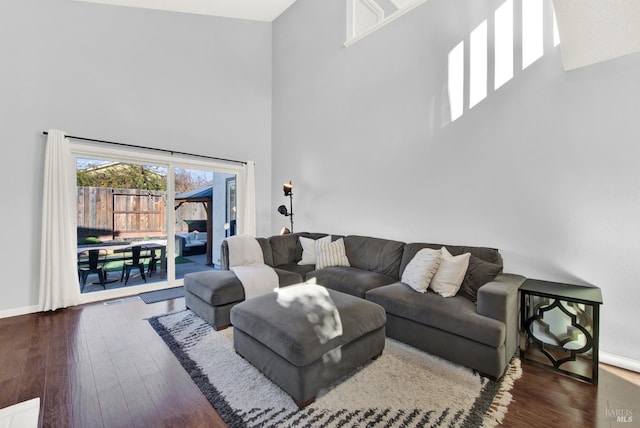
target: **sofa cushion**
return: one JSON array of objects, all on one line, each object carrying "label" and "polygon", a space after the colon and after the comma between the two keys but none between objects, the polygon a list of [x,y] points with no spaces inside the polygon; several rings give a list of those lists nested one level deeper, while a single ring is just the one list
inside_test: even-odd
[{"label": "sofa cushion", "polygon": [[187,235],[187,239],[190,243],[199,242],[206,242],[207,240],[207,233],[193,232],[189,232]]},{"label": "sofa cushion", "polygon": [[278,277],[278,283],[280,287],[283,287],[296,284],[301,284],[304,280],[304,274],[293,271],[279,268],[273,268]]},{"label": "sofa cushion", "polygon": [[401,275],[406,266],[420,249],[424,248],[439,249],[444,246],[454,256],[460,255],[468,252],[482,260],[495,264],[502,265],[502,257],[497,249],[482,247],[460,246],[426,243],[410,243],[405,245],[400,270]]},{"label": "sofa cushion", "polygon": [[244,290],[241,282],[232,271],[226,270],[214,270],[202,272],[190,273],[184,276],[184,286],[187,291],[197,296],[204,301],[213,306],[219,306],[244,300]]},{"label": "sofa cushion", "polygon": [[476,303],[477,299],[478,289],[495,278],[499,274],[503,271],[503,266],[487,262],[471,255],[468,268],[460,289],[458,295],[463,296]]},{"label": "sofa cushion", "polygon": [[[270,266],[274,266],[273,262],[273,258],[270,244],[268,238],[256,238],[259,244],[263,254],[264,263]],[[227,240],[226,239],[221,242],[221,269],[225,270],[229,270],[229,249]]]},{"label": "sofa cushion", "polygon": [[379,273],[351,267],[332,267],[310,272],[307,276],[307,281],[315,283],[319,285],[362,298],[366,296],[366,292],[374,288],[393,283],[397,281],[396,279]]},{"label": "sofa cushion", "polygon": [[397,241],[361,236],[352,235],[345,237],[345,244],[346,254],[352,267],[379,273],[400,280],[400,265],[403,255],[405,243]]},{"label": "sofa cushion", "polygon": [[428,287],[438,294],[444,297],[452,297],[456,295],[464,279],[469,263],[470,253],[466,253],[456,256],[450,254],[446,247],[442,247],[441,252],[441,262]]},{"label": "sofa cushion", "polygon": [[292,263],[296,263],[302,259],[302,246],[299,241],[299,237],[302,236],[308,238],[317,239],[328,235],[324,233],[317,233],[300,232],[288,234],[271,236],[268,240],[271,247],[273,266],[277,266]]},{"label": "sofa cushion", "polygon": [[274,266],[272,250],[271,251],[271,246],[268,239],[264,238],[256,238],[262,250],[264,259],[264,263],[268,265],[273,267]]},{"label": "sofa cushion", "polygon": [[398,282],[389,285],[373,289],[367,292],[366,298],[384,307],[387,313],[423,324],[497,348],[505,343],[506,328],[503,322],[487,317],[478,314],[474,303],[463,297],[459,296],[445,298],[430,291],[426,293],[417,293],[405,284]]},{"label": "sofa cushion", "polygon": [[[474,257],[492,264],[502,266],[502,257],[497,249],[483,247],[461,246],[444,245],[440,244],[418,243],[408,243],[405,247],[402,259],[400,274],[402,274],[408,264],[420,249],[425,248],[438,249],[444,247],[454,256],[460,255],[468,252]],[[477,279],[466,274],[460,289],[470,290],[476,286]],[[474,295],[473,291],[465,292],[460,295],[467,298]]]},{"label": "sofa cushion", "polygon": [[[281,270],[296,274],[298,276],[302,279],[300,282],[304,281],[306,278],[308,273],[315,269],[315,265],[299,265],[296,263],[291,263],[287,264],[276,266],[276,271]],[[283,285],[282,282],[279,284]]]},{"label": "sofa cushion", "polygon": [[296,263],[302,258],[302,248],[298,239],[299,234],[287,234],[283,235],[278,235],[268,238],[271,248],[274,266],[277,266],[292,263]]},{"label": "sofa cushion", "polygon": [[442,251],[425,248],[417,252],[415,256],[406,267],[401,278],[401,282],[405,283],[415,290],[422,293],[427,292],[428,287],[442,260]]},{"label": "sofa cushion", "polygon": [[349,267],[350,263],[346,255],[345,247],[343,237],[333,242],[321,239],[316,241],[316,269],[320,270],[329,267],[345,266]]},{"label": "sofa cushion", "polygon": [[303,236],[299,236],[299,241],[302,247],[302,259],[297,263],[300,265],[315,265],[317,259],[316,244],[319,242],[331,242],[331,235],[326,236],[321,238],[316,239],[308,238]]}]

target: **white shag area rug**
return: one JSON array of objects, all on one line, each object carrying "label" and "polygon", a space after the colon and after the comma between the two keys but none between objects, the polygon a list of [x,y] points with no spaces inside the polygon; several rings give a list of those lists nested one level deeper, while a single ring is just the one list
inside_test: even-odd
[{"label": "white shag area rug", "polygon": [[151,318],[149,322],[173,352],[199,388],[230,427],[343,427],[493,427],[500,424],[511,401],[510,389],[522,373],[519,360],[515,357],[503,378],[495,382],[475,372],[392,339],[388,338],[382,356],[361,367],[354,373],[320,392],[314,403],[300,411],[286,393],[235,352],[233,346],[233,327],[217,332],[207,323],[189,310]]}]

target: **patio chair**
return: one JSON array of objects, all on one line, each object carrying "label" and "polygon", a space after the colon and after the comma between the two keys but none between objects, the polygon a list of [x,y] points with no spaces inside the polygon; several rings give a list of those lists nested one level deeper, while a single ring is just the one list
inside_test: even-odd
[{"label": "patio chair", "polygon": [[123,264],[123,268],[121,277],[120,282],[125,281],[125,286],[127,285],[130,275],[131,269],[138,269],[142,278],[146,284],[145,267],[145,259],[150,257],[147,249],[143,246],[136,245],[138,246],[133,246],[126,249],[126,253],[130,253],[130,256],[126,257],[126,258]]},{"label": "patio chair", "polygon": [[162,261],[159,255],[157,254],[156,249],[150,249],[150,260],[148,264],[147,272],[147,276],[151,277],[156,271],[157,263]]},{"label": "patio chair", "polygon": [[104,267],[107,260],[107,253],[106,249],[92,249],[83,251],[78,254],[78,273],[81,286],[81,292],[83,292],[87,279],[90,274],[97,274],[99,278],[99,282],[105,290],[106,288],[107,273]]}]

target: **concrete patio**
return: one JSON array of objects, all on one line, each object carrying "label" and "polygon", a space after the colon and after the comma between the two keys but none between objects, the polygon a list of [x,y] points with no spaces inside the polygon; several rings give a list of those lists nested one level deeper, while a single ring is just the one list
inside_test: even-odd
[{"label": "concrete patio", "polygon": [[[188,273],[215,269],[219,269],[219,266],[214,267],[206,265],[206,254],[199,254],[201,255],[182,256],[182,261],[187,260],[190,262],[175,264],[176,275],[176,279],[181,279]],[[157,271],[150,276],[147,275],[148,267],[145,270],[146,284],[137,270],[132,270],[126,287],[133,287],[157,282],[166,281],[166,272],[162,272],[158,263]],[[125,287],[125,281],[120,282],[121,271],[110,271],[107,275],[106,290]],[[98,275],[95,274],[90,276],[84,289],[83,294],[105,290],[98,281]]]}]

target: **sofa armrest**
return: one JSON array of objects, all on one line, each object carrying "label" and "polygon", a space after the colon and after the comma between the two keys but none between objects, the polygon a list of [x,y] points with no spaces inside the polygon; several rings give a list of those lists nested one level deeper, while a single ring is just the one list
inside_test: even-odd
[{"label": "sofa armrest", "polygon": [[492,281],[484,285],[478,290],[477,303],[477,312],[481,315],[505,322],[508,320],[509,312],[518,312],[518,291],[520,286],[526,278],[519,275],[501,273]]},{"label": "sofa armrest", "polygon": [[184,255],[184,251],[186,246],[187,240],[185,236],[181,234],[176,234],[175,237],[175,249],[176,253],[180,256]]},{"label": "sofa armrest", "polygon": [[[271,248],[268,240],[264,238],[256,238],[262,250],[265,264],[273,267],[273,258],[271,252]],[[221,244],[221,270],[230,270],[229,261],[229,249],[227,241],[223,240]]]},{"label": "sofa armrest", "polygon": [[494,280],[484,285],[478,290],[477,309],[478,314],[501,321],[505,323],[505,356],[507,365],[516,351],[518,345],[519,331],[519,288],[526,278],[519,275],[501,273]]}]

